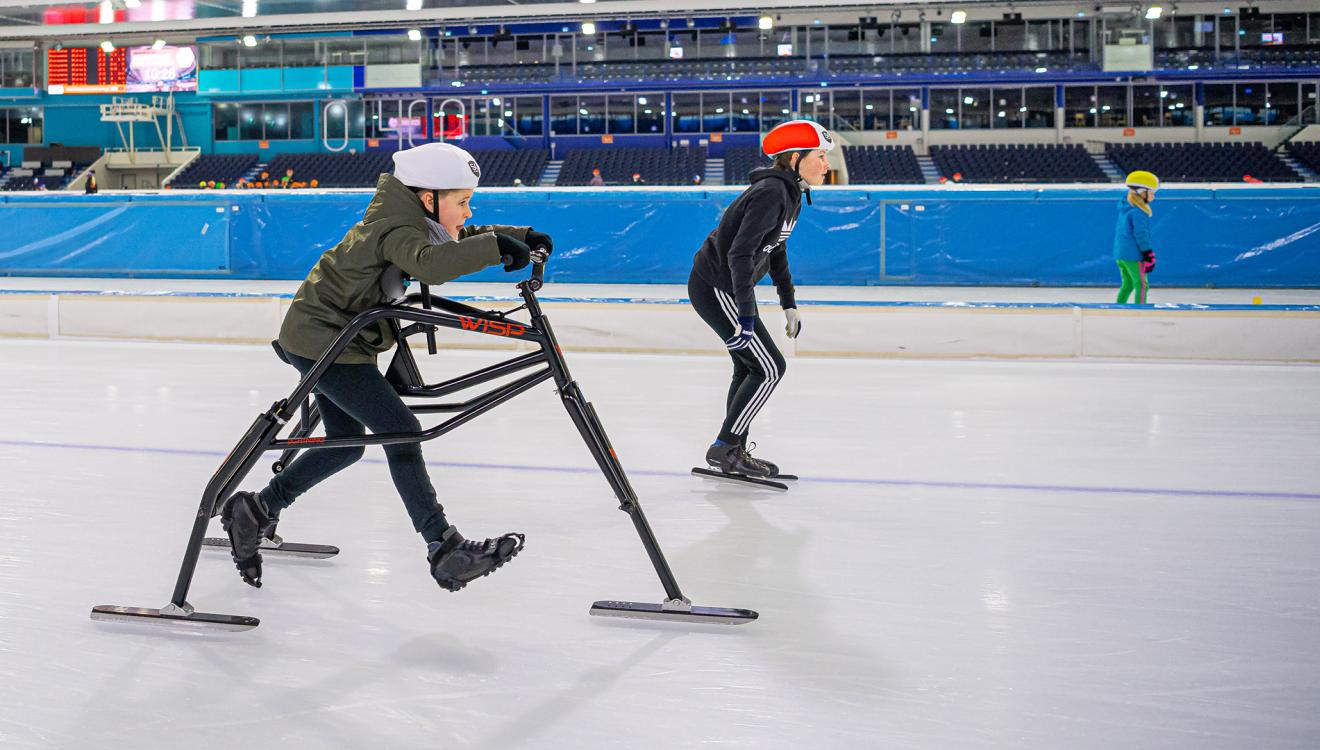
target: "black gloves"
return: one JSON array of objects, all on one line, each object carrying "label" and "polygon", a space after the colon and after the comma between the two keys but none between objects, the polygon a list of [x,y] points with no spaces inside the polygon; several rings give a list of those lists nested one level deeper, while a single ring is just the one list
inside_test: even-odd
[{"label": "black gloves", "polygon": [[552,253],[553,245],[551,237],[547,234],[531,230],[526,233],[526,244],[532,249],[532,258],[533,262],[544,263]]},{"label": "black gloves", "polygon": [[520,241],[510,235],[496,232],[495,235],[505,272],[513,272],[526,267],[531,259],[531,250],[526,243]]}]

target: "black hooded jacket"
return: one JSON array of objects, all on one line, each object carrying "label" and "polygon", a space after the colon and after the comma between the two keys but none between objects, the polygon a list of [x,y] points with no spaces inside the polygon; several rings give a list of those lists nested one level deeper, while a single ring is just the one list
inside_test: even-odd
[{"label": "black hooded jacket", "polygon": [[752,171],[750,187],[737,197],[724,212],[717,227],[708,236],[694,258],[694,272],[706,283],[734,296],[739,317],[757,315],[754,287],[769,271],[782,307],[795,307],[794,289],[788,266],[786,242],[796,224],[801,208],[802,193],[795,175],[788,171],[772,168],[763,168]]}]

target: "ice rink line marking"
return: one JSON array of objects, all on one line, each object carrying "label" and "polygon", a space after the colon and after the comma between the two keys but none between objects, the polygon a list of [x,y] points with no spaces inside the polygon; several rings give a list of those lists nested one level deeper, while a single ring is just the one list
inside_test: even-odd
[{"label": "ice rink line marking", "polygon": [[[1018,483],[996,483],[802,476],[801,483],[986,490],[1012,490],[1085,494],[1151,495],[1175,497],[1205,497],[1304,500],[1320,500],[1320,493],[1149,488],[1059,485],[1041,485]],[[0,440],[0,445],[31,448],[81,450],[223,458],[228,453],[205,450],[8,440]],[[597,474],[599,469],[592,467],[566,467],[460,462],[441,462],[427,461],[428,465],[449,468],[499,469],[503,470],[579,474]],[[632,475],[669,478],[690,477],[690,472],[637,469],[627,469]],[[388,461],[378,458],[362,458],[359,463],[386,465]]]}]

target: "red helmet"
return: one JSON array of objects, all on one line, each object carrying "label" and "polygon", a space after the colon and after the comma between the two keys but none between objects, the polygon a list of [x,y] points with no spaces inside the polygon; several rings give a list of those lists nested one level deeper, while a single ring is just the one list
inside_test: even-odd
[{"label": "red helmet", "polygon": [[785,152],[821,149],[827,152],[832,151],[835,146],[834,140],[828,131],[816,122],[808,120],[793,120],[777,125],[767,133],[763,140],[762,149],[767,156],[774,157]]}]

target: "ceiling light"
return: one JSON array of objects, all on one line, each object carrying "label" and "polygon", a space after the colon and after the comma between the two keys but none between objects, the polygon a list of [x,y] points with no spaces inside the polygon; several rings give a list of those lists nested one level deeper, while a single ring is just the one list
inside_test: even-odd
[{"label": "ceiling light", "polygon": [[252,35],[245,35],[242,40],[244,46],[249,47],[255,47],[257,43],[256,37]]},{"label": "ceiling light", "polygon": [[420,11],[423,7],[423,0],[406,0],[405,9],[409,11]]},{"label": "ceiling light", "polygon": [[1150,20],[1156,20],[1161,17],[1163,10],[1162,6],[1152,5],[1146,10],[1145,19]]},{"label": "ceiling light", "polygon": [[418,29],[408,29],[407,36],[410,41],[420,41],[422,37],[422,32]]},{"label": "ceiling light", "polygon": [[157,50],[163,49],[166,45],[166,41],[162,39],[158,39],[153,42],[152,49]]},{"label": "ceiling light", "polygon": [[130,9],[137,8],[141,6],[141,0],[124,0],[125,7]]},{"label": "ceiling light", "polygon": [[581,26],[581,32],[586,35],[594,35],[596,32],[596,25],[592,22],[584,22]]},{"label": "ceiling light", "polygon": [[100,44],[100,49],[107,54],[112,53],[115,49],[114,44],[109,40],[105,40]]},{"label": "ceiling light", "polygon": [[114,8],[110,0],[103,0],[99,6],[99,24],[110,24],[114,22]]},{"label": "ceiling light", "polygon": [[257,0],[243,0],[241,10],[242,17],[247,18],[252,18],[258,16],[258,4]]},{"label": "ceiling light", "polygon": [[952,12],[950,19],[951,24],[963,24],[966,22],[967,16],[966,12],[961,10],[957,10]]},{"label": "ceiling light", "polygon": [[648,105],[648,99],[644,96],[638,96],[637,103],[641,105]]},{"label": "ceiling light", "polygon": [[585,4],[591,4],[596,2],[596,0],[579,0],[580,3]]},{"label": "ceiling light", "polygon": [[761,30],[771,30],[774,26],[774,19],[768,15],[763,15],[758,20],[758,28]]}]

